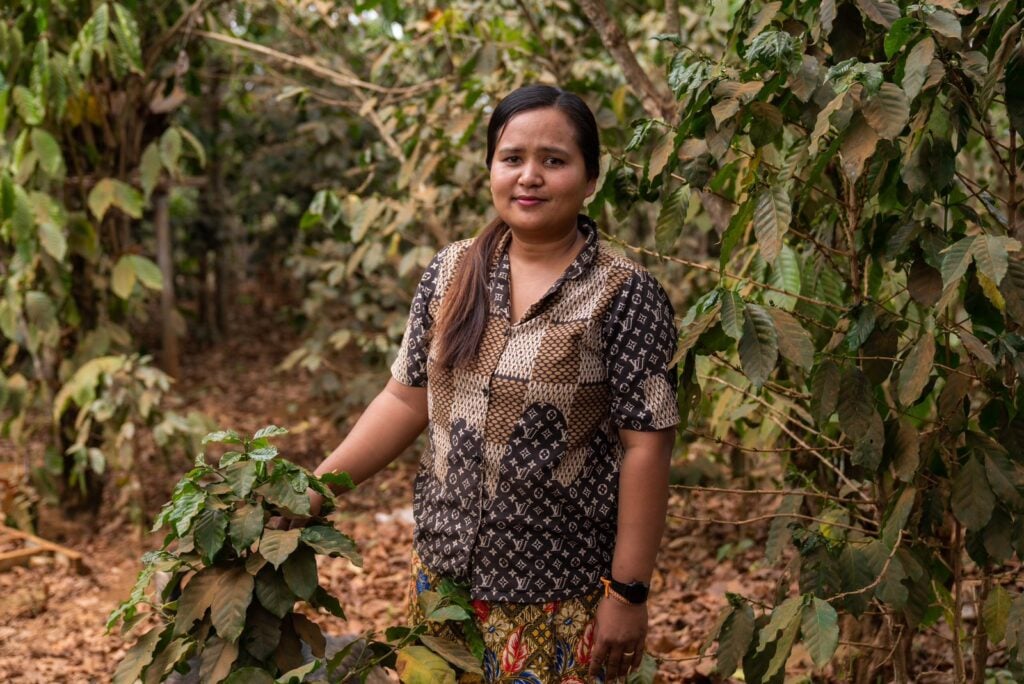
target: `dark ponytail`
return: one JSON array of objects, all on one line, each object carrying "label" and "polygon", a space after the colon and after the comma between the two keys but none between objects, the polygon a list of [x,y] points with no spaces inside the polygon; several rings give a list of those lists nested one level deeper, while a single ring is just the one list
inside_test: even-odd
[{"label": "dark ponytail", "polygon": [[[508,226],[499,218],[495,218],[477,237],[464,255],[446,295],[437,322],[438,362],[442,367],[449,368],[466,365],[476,357],[489,315],[488,277],[496,248]],[[564,113],[574,129],[576,142],[582,154],[588,179],[597,179],[600,169],[600,147],[597,123],[591,110],[577,95],[547,85],[528,85],[511,92],[495,107],[488,124],[486,164],[490,169],[498,140],[505,126],[514,116],[527,111],[551,107]]]}]

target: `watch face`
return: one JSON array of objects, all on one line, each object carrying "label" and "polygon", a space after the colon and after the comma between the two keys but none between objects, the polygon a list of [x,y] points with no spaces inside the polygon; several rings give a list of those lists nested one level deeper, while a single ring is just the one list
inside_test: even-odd
[{"label": "watch face", "polygon": [[647,598],[649,591],[648,587],[638,581],[630,584],[622,584],[620,593],[632,603],[643,603]]}]

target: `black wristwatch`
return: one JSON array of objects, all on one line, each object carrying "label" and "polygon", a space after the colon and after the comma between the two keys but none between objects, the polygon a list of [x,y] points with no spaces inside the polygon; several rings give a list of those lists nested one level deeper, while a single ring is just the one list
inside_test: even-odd
[{"label": "black wristwatch", "polygon": [[619,600],[621,602],[631,604],[642,604],[647,601],[649,593],[649,585],[639,581],[628,583],[619,582],[613,578],[608,578],[602,577],[601,580],[605,588],[605,596]]}]

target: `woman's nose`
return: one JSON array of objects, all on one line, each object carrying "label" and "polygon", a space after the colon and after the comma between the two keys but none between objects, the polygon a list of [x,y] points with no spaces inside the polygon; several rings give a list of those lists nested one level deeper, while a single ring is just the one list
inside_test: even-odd
[{"label": "woman's nose", "polygon": [[537,165],[532,162],[526,162],[521,167],[518,181],[520,185],[529,186],[535,186],[543,182],[542,174],[539,171]]}]

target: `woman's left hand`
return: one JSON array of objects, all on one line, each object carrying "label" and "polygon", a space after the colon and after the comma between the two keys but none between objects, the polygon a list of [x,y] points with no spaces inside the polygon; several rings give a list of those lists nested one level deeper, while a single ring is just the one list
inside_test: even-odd
[{"label": "woman's left hand", "polygon": [[590,668],[590,675],[594,676],[600,673],[603,667],[606,681],[611,681],[618,677],[625,677],[631,670],[639,667],[643,656],[648,624],[648,613],[647,604],[628,605],[611,598],[604,598],[598,606],[595,618],[594,643]]}]

